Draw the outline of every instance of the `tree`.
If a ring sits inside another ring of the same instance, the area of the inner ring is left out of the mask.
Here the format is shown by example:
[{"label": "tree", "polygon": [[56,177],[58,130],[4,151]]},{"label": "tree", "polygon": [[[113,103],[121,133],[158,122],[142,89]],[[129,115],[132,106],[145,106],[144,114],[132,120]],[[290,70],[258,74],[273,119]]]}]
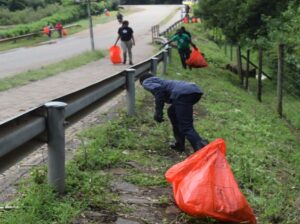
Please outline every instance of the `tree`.
[{"label": "tree", "polygon": [[209,27],[216,27],[220,28],[228,39],[235,43],[242,41],[246,38],[253,40],[257,39],[260,36],[267,36],[267,25],[265,21],[264,22],[264,17],[270,17],[272,18],[280,16],[281,12],[285,10],[288,5],[288,1],[284,0],[202,0],[198,3],[200,8],[199,12]]},{"label": "tree", "polygon": [[7,3],[7,5],[10,11],[14,11],[21,10],[26,8],[26,0],[8,0]]}]

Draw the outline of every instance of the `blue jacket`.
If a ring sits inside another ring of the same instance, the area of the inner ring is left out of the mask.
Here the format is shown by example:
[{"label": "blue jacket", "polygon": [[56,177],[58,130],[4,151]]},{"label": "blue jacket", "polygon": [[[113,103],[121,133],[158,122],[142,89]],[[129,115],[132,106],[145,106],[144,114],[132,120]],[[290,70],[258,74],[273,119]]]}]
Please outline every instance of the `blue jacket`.
[{"label": "blue jacket", "polygon": [[176,101],[180,96],[185,95],[196,93],[202,95],[203,91],[194,83],[176,80],[164,80],[160,78],[156,77],[151,77],[146,79],[145,79],[142,84],[145,89],[149,91],[154,95],[155,99],[155,103],[156,107],[155,106],[156,113],[162,115],[163,108],[165,103],[171,104],[176,102]]}]

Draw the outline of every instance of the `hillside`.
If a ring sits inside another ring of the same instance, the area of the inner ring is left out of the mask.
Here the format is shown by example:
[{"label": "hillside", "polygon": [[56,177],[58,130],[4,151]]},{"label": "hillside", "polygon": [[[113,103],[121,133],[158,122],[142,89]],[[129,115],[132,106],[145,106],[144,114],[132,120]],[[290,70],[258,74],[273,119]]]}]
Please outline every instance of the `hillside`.
[{"label": "hillside", "polygon": [[[69,162],[67,172],[67,194],[59,198],[46,184],[46,176],[45,167],[32,171],[32,178],[22,184],[19,200],[9,203],[19,208],[0,213],[0,223],[85,223],[89,222],[104,223],[116,223],[120,218],[138,223],[206,223],[215,223],[211,218],[199,219],[187,216],[175,209],[171,188],[164,179],[164,172],[174,164],[184,159],[186,155],[180,155],[168,148],[169,142],[173,141],[170,126],[165,114],[165,122],[159,125],[153,121],[153,97],[142,88],[138,88],[137,116],[129,119],[123,111],[117,111],[106,118],[113,117],[113,119],[84,131],[80,137],[82,143],[81,150],[73,161]],[[288,127],[268,106],[258,102],[253,94],[244,90],[239,87],[239,77],[223,69],[229,61],[218,46],[205,37],[205,32],[199,24],[185,26],[192,34],[194,42],[204,52],[210,66],[204,69],[182,70],[177,52],[173,50],[173,59],[164,78],[191,81],[196,83],[203,88],[205,95],[195,107],[195,125],[200,134],[211,141],[217,138],[225,139],[227,146],[227,157],[239,186],[254,210],[259,223],[300,223],[300,141],[298,133]]]}]

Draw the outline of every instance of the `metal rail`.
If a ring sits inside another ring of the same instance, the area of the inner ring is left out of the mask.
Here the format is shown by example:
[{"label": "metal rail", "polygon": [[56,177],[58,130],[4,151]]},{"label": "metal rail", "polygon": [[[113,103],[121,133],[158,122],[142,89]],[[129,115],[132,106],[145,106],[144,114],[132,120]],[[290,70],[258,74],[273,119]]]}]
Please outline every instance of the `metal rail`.
[{"label": "metal rail", "polygon": [[[0,39],[0,43],[2,43],[12,41],[16,42],[16,40],[22,39],[27,37],[28,38],[29,38],[43,34],[43,31],[39,31],[41,32],[30,33],[14,37],[8,38]],[[71,24],[73,25],[69,25],[64,27],[65,29],[74,27],[79,26],[81,25],[78,24]],[[55,29],[51,29],[51,31],[55,31]]]},{"label": "metal rail", "polygon": [[[60,135],[56,134],[57,130],[65,129],[53,123],[61,122],[62,118],[57,118],[58,114],[62,115],[64,120],[68,121],[64,123],[70,123],[74,122],[71,118],[80,116],[88,108],[96,104],[100,104],[106,101],[111,96],[117,94],[122,91],[127,90],[128,108],[128,115],[134,114],[134,104],[135,100],[134,87],[134,81],[138,79],[140,75],[147,71],[151,71],[156,74],[158,63],[163,62],[163,72],[166,72],[166,68],[171,49],[167,47],[150,58],[131,67],[131,69],[120,72],[110,77],[82,89],[52,100],[51,102],[32,109],[13,118],[0,123],[0,172],[2,172],[10,167],[26,156],[35,149],[47,143],[48,143],[49,163],[49,174],[48,181],[56,187],[59,192],[64,192],[64,179],[57,183],[58,176],[64,176],[64,165],[62,170],[57,168],[57,155],[61,155],[61,148],[64,147],[64,132]],[[155,40],[163,43],[166,41],[160,37]],[[55,104],[55,102],[64,102],[63,107],[61,103]],[[58,165],[64,164],[64,159]]]}]

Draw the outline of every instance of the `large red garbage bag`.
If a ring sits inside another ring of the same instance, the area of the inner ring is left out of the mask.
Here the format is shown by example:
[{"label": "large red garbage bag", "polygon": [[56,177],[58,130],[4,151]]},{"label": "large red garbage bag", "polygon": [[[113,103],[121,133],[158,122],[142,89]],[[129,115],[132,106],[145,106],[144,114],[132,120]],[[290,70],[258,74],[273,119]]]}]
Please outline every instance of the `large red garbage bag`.
[{"label": "large red garbage bag", "polygon": [[111,61],[113,64],[117,64],[122,62],[121,55],[121,50],[119,46],[113,45],[115,46],[113,46],[109,49],[110,53],[110,57]]},{"label": "large red garbage bag", "polygon": [[231,170],[230,166],[227,161],[225,156],[226,152],[226,146],[223,139],[217,139],[200,150],[190,156],[182,162],[175,165],[168,170],[165,175],[168,182],[172,183],[173,187],[173,192],[175,200],[179,208],[190,215],[198,217],[211,217],[221,221],[230,222],[239,222],[255,224],[256,223],[256,219],[252,209],[244,196],[241,192]]},{"label": "large red garbage bag", "polygon": [[197,68],[207,67],[208,65],[205,59],[199,49],[197,49],[193,48],[189,58],[186,60],[186,64],[192,67]]},{"label": "large red garbage bag", "polygon": [[43,29],[43,33],[47,35],[49,34],[50,30],[51,29],[47,26],[46,25]]}]

